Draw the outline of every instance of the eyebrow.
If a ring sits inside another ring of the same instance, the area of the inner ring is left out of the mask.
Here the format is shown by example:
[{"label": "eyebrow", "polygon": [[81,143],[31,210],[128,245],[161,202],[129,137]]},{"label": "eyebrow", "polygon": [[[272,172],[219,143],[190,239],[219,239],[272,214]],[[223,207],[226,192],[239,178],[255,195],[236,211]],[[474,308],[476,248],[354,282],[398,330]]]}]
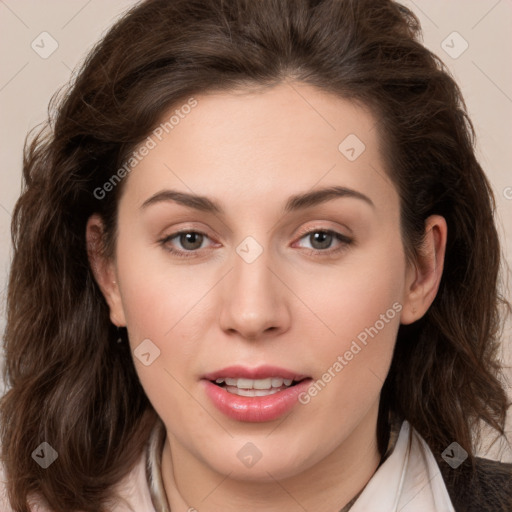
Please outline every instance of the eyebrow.
[{"label": "eyebrow", "polygon": [[[373,201],[365,195],[355,190],[340,186],[334,186],[303,193],[292,196],[288,199],[284,208],[284,213],[288,213],[312,207],[330,200],[337,198],[354,198],[362,201],[375,208]],[[190,208],[205,212],[223,215],[224,211],[220,205],[216,201],[204,196],[166,189],[156,193],[145,201],[140,208],[145,209],[151,205],[163,202],[174,202]]]}]

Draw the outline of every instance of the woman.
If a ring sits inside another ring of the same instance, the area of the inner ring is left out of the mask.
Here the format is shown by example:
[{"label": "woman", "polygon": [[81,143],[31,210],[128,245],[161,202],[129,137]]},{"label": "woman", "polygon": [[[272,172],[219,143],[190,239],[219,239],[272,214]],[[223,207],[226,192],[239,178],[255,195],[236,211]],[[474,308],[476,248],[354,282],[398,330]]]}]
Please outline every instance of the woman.
[{"label": "woman", "polygon": [[2,400],[2,454],[7,508],[14,510],[87,511],[111,510],[211,512],[220,510],[413,511],[511,510],[511,466],[475,457],[480,420],[502,435],[508,404],[496,355],[499,341],[499,249],[490,187],[473,151],[473,131],[458,87],[437,58],[419,43],[420,26],[411,11],[393,1],[371,0],[149,0],[130,10],[93,50],[67,95],[60,100],[49,132],[43,132],[27,147],[24,165],[25,188],[13,215],[14,255],[10,277],[5,352],[9,391]]}]

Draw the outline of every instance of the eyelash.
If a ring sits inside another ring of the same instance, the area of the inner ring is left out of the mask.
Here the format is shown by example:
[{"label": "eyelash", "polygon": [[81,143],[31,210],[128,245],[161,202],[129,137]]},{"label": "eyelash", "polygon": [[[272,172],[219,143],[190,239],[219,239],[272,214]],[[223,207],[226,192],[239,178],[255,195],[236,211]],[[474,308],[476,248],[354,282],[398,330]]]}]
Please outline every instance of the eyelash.
[{"label": "eyelash", "polygon": [[[352,239],[333,230],[316,228],[302,233],[301,234],[298,240],[300,240],[314,233],[323,233],[333,235],[341,244],[338,248],[325,250],[311,249],[305,249],[309,255],[317,256],[319,255],[324,256],[336,254],[344,250],[353,243]],[[183,234],[198,234],[203,236],[209,238],[207,234],[203,232],[195,230],[182,230],[171,234],[158,241],[164,248],[166,250],[177,257],[184,258],[196,257],[198,249],[191,251],[182,251],[171,248],[167,245],[169,241]]]}]

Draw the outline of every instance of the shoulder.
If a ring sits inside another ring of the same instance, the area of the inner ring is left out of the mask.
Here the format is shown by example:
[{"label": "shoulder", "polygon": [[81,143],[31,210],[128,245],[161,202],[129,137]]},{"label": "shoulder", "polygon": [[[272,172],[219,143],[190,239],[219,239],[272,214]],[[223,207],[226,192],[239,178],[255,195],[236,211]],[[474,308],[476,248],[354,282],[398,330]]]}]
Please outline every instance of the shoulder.
[{"label": "shoulder", "polygon": [[6,512],[13,512],[13,510],[8,499],[7,493],[7,489],[6,485],[7,479],[3,463],[0,460],[0,510]]},{"label": "shoulder", "polygon": [[[14,511],[8,498],[6,485],[7,479],[4,466],[0,461],[0,511],[3,512],[14,512]],[[30,502],[30,512],[52,512],[48,509],[42,503],[35,499],[31,499]]]},{"label": "shoulder", "polygon": [[476,457],[473,465],[468,459],[456,469],[451,468],[447,463],[441,460],[439,466],[448,491],[456,512],[512,512],[512,464]]}]

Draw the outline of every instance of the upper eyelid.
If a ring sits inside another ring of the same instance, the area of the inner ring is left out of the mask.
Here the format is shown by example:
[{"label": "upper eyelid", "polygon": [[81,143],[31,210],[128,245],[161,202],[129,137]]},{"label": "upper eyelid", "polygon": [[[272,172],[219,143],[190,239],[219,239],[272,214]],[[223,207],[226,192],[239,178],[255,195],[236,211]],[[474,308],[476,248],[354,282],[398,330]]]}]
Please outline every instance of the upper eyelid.
[{"label": "upper eyelid", "polygon": [[317,232],[321,231],[325,232],[338,234],[344,237],[348,238],[352,238],[352,231],[348,228],[344,228],[351,233],[346,234],[342,232],[341,228],[337,228],[321,226],[317,226],[313,225],[303,230],[301,228],[297,236],[302,237],[309,234],[313,232]]}]

